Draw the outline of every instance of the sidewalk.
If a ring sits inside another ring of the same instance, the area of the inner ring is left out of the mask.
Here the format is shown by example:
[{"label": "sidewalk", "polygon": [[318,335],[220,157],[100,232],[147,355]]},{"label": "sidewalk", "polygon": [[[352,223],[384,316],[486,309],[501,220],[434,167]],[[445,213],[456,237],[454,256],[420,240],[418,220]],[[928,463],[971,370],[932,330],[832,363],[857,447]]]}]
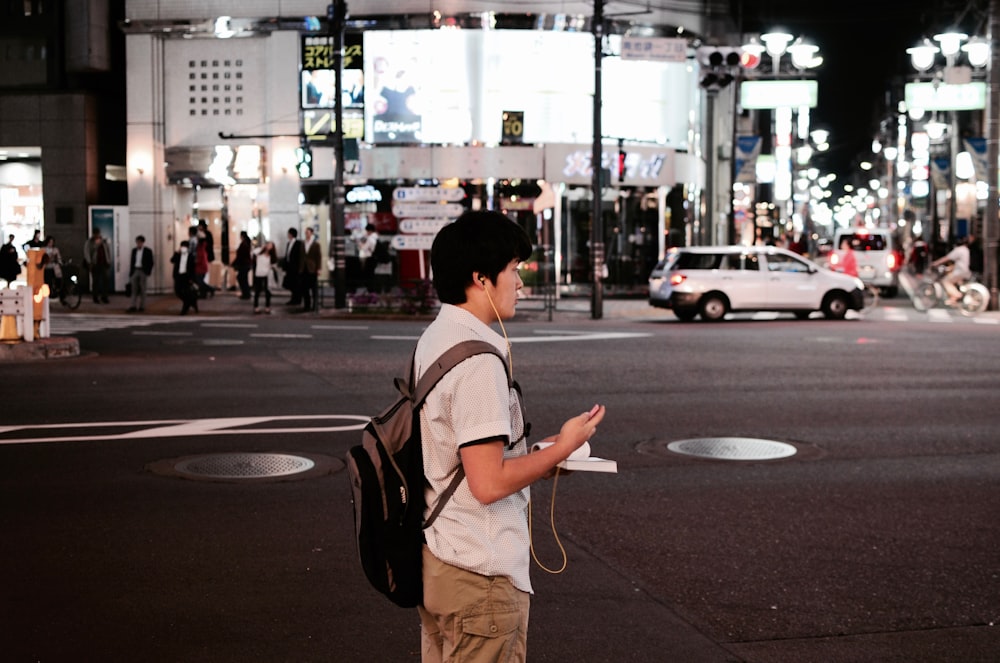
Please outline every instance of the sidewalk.
[{"label": "sidewalk", "polygon": [[[161,293],[148,296],[145,312],[127,313],[131,299],[120,292],[111,296],[108,304],[96,303],[86,294],[77,310],[70,311],[54,301],[51,310],[53,316],[70,314],[147,316],[152,315],[180,315],[181,301],[172,293]],[[398,313],[383,313],[376,310],[360,311],[334,307],[333,292],[328,290],[316,312],[303,312],[300,307],[285,306],[289,294],[279,290],[272,295],[271,317],[308,317],[348,319],[431,319],[435,314],[413,315]],[[244,316],[249,318],[263,317],[267,314],[254,315],[252,300],[241,300],[237,291],[219,291],[214,296],[198,301],[199,313],[189,312],[188,317]],[[670,318],[672,314],[668,310],[651,307],[646,298],[605,298],[602,302],[602,319]],[[589,298],[566,297],[557,300],[551,317],[553,321],[558,319],[591,320],[591,303]],[[550,318],[543,299],[525,298],[518,303],[516,320],[544,321]]]},{"label": "sidewalk", "polygon": [[[241,300],[236,292],[219,291],[214,296],[198,301],[199,311],[186,314],[192,319],[218,317],[310,317],[345,320],[358,319],[431,320],[434,314],[416,315],[362,311],[335,308],[332,295],[328,294],[319,309],[313,312],[303,312],[300,307],[285,306],[288,294],[279,290],[272,299],[271,314],[254,314],[252,300]],[[171,293],[161,293],[148,296],[145,311],[129,313],[130,298],[121,293],[110,295],[109,304],[95,303],[89,295],[84,296],[77,310],[66,309],[57,301],[50,302],[51,317],[104,315],[125,316],[180,316],[181,301]],[[58,335],[30,342],[0,342],[0,361],[25,361],[79,356],[79,341],[73,337]],[[519,303],[515,321],[577,321],[592,320],[590,298],[567,297],[556,301],[554,309],[549,312],[542,299],[526,298]],[[650,319],[670,318],[670,311],[649,306],[646,298],[605,298],[602,302],[601,320]]]}]

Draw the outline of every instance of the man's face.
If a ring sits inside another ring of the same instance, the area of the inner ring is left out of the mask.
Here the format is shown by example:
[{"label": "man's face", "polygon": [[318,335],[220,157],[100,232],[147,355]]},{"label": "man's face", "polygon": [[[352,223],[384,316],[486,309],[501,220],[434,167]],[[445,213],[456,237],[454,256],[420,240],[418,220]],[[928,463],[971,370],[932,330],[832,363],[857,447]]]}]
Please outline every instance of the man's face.
[{"label": "man's face", "polygon": [[519,273],[520,260],[514,259],[499,273],[495,284],[487,283],[486,287],[493,289],[494,303],[501,318],[509,319],[514,316],[517,301],[519,297],[519,292],[524,285]]}]

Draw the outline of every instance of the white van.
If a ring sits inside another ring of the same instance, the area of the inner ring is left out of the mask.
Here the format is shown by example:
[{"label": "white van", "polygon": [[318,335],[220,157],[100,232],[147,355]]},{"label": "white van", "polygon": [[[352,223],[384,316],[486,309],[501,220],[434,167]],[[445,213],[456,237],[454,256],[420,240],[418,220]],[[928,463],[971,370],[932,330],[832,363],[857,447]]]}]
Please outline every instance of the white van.
[{"label": "white van", "polygon": [[[894,250],[891,232],[885,228],[855,227],[837,230],[832,248],[834,252],[841,250],[841,242],[847,239],[857,262],[858,275],[865,283],[877,286],[886,297],[895,297],[898,292],[898,272],[901,266],[898,254]],[[835,254],[831,254],[831,268],[835,268]]]},{"label": "white van", "polygon": [[649,302],[652,307],[671,308],[679,320],[689,321],[700,315],[703,321],[721,320],[731,311],[789,311],[801,319],[808,318],[811,312],[820,311],[829,319],[843,319],[848,310],[859,310],[863,307],[862,282],[857,278],[835,273],[785,249],[768,246],[701,246],[670,249],[649,276]]}]

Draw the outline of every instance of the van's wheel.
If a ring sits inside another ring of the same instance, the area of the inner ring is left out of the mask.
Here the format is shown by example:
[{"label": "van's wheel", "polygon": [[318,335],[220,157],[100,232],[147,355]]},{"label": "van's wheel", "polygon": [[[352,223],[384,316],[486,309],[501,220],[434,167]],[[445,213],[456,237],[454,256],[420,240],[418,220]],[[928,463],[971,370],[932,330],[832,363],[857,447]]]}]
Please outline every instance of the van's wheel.
[{"label": "van's wheel", "polygon": [[690,322],[697,316],[698,312],[696,308],[690,307],[679,308],[675,307],[673,311],[678,320],[685,322]]},{"label": "van's wheel", "polygon": [[849,303],[846,295],[841,293],[832,293],[828,294],[822,305],[822,312],[827,319],[838,320],[844,319],[847,311],[849,307]]},{"label": "van's wheel", "polygon": [[728,303],[722,295],[716,294],[708,294],[703,297],[700,303],[700,313],[703,320],[712,322],[722,320],[728,312]]}]

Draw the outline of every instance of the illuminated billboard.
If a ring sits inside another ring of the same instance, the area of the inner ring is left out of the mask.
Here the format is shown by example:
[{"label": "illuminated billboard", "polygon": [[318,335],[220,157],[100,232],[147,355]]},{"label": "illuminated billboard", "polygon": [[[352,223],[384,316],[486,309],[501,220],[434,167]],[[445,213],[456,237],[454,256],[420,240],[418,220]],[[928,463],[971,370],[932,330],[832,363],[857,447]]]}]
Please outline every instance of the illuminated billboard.
[{"label": "illuminated billboard", "polygon": [[740,88],[740,106],[744,109],[773,109],[785,107],[807,107],[812,108],[816,107],[818,98],[818,85],[816,80],[761,80],[742,82]]},{"label": "illuminated billboard", "polygon": [[908,83],[905,87],[905,100],[908,107],[927,111],[944,110],[977,110],[984,109],[986,105],[986,84],[982,82],[975,82],[963,84],[931,83]]}]

